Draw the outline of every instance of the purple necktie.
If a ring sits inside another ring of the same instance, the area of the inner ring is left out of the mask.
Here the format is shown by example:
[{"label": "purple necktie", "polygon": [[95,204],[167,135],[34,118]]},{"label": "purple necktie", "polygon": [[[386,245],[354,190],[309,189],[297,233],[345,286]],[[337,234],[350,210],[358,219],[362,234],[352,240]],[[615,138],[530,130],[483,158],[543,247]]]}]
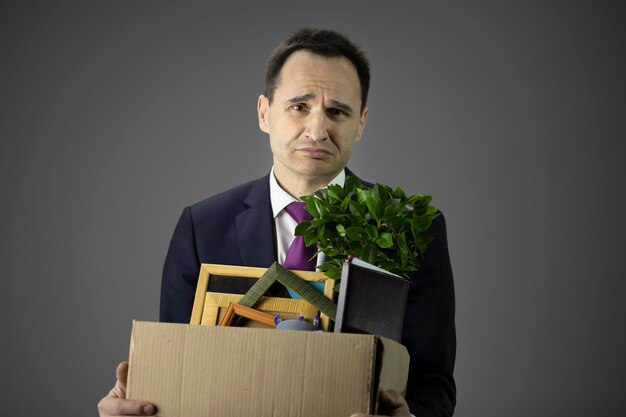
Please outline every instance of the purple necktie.
[{"label": "purple necktie", "polygon": [[[316,266],[316,257],[312,258],[317,251],[317,245],[313,244],[307,248],[305,245],[304,238],[301,236],[295,236],[287,252],[283,265],[286,269],[295,270],[305,270],[314,271]],[[291,216],[294,219],[299,223],[306,220],[313,220],[312,216],[305,208],[306,202],[291,202],[285,209]]]}]

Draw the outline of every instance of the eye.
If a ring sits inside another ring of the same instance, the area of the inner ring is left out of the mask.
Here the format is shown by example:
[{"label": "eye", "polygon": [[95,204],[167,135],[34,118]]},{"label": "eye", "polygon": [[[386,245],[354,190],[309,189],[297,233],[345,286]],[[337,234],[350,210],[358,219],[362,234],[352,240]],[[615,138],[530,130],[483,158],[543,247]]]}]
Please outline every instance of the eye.
[{"label": "eye", "polygon": [[346,117],[350,115],[345,111],[338,108],[328,108],[327,111],[328,115],[334,117]]},{"label": "eye", "polygon": [[290,109],[295,111],[298,112],[303,112],[307,110],[306,106],[302,104],[294,104],[290,106]]}]

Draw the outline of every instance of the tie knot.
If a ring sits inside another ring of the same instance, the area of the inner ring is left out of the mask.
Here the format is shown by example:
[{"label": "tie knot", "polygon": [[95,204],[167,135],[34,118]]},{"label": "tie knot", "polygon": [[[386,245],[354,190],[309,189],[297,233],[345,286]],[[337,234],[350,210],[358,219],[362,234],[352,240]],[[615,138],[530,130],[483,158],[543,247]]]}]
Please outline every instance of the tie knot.
[{"label": "tie knot", "polygon": [[313,216],[305,209],[306,204],[305,202],[297,201],[298,202],[293,202],[288,205],[285,209],[290,216],[299,223],[300,223],[306,220],[312,220]]}]

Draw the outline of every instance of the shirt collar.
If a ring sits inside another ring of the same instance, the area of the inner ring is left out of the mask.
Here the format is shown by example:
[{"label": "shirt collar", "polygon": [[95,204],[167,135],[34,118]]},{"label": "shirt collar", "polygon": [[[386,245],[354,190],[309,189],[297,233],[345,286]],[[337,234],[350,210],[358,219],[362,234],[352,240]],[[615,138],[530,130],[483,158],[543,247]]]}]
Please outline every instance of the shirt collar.
[{"label": "shirt collar", "polygon": [[[272,167],[269,180],[270,186],[270,199],[274,218],[276,218],[278,215],[286,206],[295,201],[300,201],[283,189],[278,183],[274,174],[274,168]],[[331,180],[329,184],[344,186],[345,182],[345,168],[332,180]]]}]

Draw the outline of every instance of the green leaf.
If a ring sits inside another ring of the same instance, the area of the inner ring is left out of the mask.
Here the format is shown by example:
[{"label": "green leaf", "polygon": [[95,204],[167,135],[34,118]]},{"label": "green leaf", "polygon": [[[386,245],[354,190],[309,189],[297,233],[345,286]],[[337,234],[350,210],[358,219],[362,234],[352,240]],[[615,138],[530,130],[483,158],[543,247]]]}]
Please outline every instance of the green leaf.
[{"label": "green leaf", "polygon": [[346,176],[345,183],[345,188],[347,192],[351,192],[357,188],[361,187],[362,183],[361,182],[357,177],[353,176]]},{"label": "green leaf", "polygon": [[349,218],[349,224],[353,226],[362,226],[366,224],[366,222],[364,218],[352,215]]},{"label": "green leaf", "polygon": [[366,203],[370,214],[375,220],[379,220],[378,212],[377,211],[377,204],[381,201],[369,196],[367,197],[366,198]]},{"label": "green leaf", "polygon": [[350,240],[355,241],[361,241],[365,239],[367,239],[367,233],[364,228],[358,227],[350,227],[346,229],[345,230],[346,235]]},{"label": "green leaf", "polygon": [[361,189],[359,188],[355,190],[357,201],[362,207],[366,204],[366,200],[369,195],[370,195],[370,191],[367,189]]},{"label": "green leaf", "polygon": [[314,198],[307,198],[307,202],[306,209],[313,217],[319,219],[320,217],[319,211],[317,210],[316,201],[318,201],[318,199],[313,197]]},{"label": "green leaf", "polygon": [[347,194],[342,202],[341,201],[340,208],[342,212],[351,204],[353,193],[351,192]]},{"label": "green leaf", "polygon": [[393,244],[392,234],[390,233],[382,233],[376,241],[377,244],[382,248],[388,248],[392,246]]},{"label": "green leaf", "polygon": [[321,252],[323,253],[328,257],[332,258],[341,255],[342,252],[334,249],[332,248],[326,248],[322,251]]},{"label": "green leaf", "polygon": [[[330,220],[327,219],[318,219],[310,221],[310,226],[314,228],[317,228],[325,224]],[[300,223],[301,224],[305,222]]]},{"label": "green leaf", "polygon": [[[329,226],[324,228],[324,232],[323,241],[337,242],[340,238],[340,237],[336,230],[336,224],[329,223],[328,225]],[[340,244],[336,244],[335,246],[340,246]]]},{"label": "green leaf", "polygon": [[433,237],[425,235],[423,235],[418,238],[416,242],[418,250],[422,255],[426,250],[428,245],[432,242],[433,238]]},{"label": "green leaf", "polygon": [[395,192],[394,190],[393,195],[395,198],[402,199],[400,200],[406,199],[406,193],[400,187],[396,187]]},{"label": "green leaf", "polygon": [[344,226],[341,224],[337,224],[336,227],[337,233],[338,231],[339,236],[343,237],[346,235],[346,231]]},{"label": "green leaf", "polygon": [[335,222],[343,223],[343,222],[348,220],[349,216],[348,215],[332,213],[328,213],[323,215],[324,220]]},{"label": "green leaf", "polygon": [[406,236],[404,232],[401,232],[398,237],[397,244],[398,249],[400,253],[400,263],[401,265],[405,265],[408,260],[409,253],[409,249],[406,240]]},{"label": "green leaf", "polygon": [[295,230],[294,235],[299,236],[303,236],[311,224],[311,222],[309,221],[303,221],[296,226]]},{"label": "green leaf", "polygon": [[397,266],[394,262],[388,261],[381,261],[383,262],[379,262],[379,267],[380,267],[388,271],[393,272],[397,267]]},{"label": "green leaf", "polygon": [[406,233],[404,232],[400,232],[402,233],[399,233],[397,241],[399,250],[402,252],[408,253],[408,247],[406,239]]},{"label": "green leaf", "polygon": [[319,215],[317,216],[314,215],[315,218],[323,218],[326,213],[327,213],[329,208],[329,204],[319,199],[315,199],[314,201],[315,207]]},{"label": "green leaf", "polygon": [[332,279],[340,279],[341,277],[341,268],[339,268],[333,265],[328,271],[326,271],[325,275]]},{"label": "green leaf", "polygon": [[384,198],[383,192],[382,194],[381,192],[381,188],[380,184],[377,183],[372,187],[370,195],[373,199],[378,200],[380,200]]},{"label": "green leaf", "polygon": [[331,185],[326,188],[328,188],[328,192],[329,202],[334,203],[341,201],[345,198],[345,191],[342,187],[335,185]]},{"label": "green leaf", "polygon": [[327,188],[322,188],[313,194],[317,199],[322,200],[328,200],[328,192]]},{"label": "green leaf", "polygon": [[376,227],[376,226],[370,224],[365,227],[365,229],[367,233],[370,240],[375,241],[378,237],[378,230]]},{"label": "green leaf", "polygon": [[387,206],[384,210],[383,218],[385,219],[392,218],[399,215],[403,208],[398,204],[392,204]]},{"label": "green leaf", "polygon": [[365,212],[364,210],[358,202],[352,201],[349,205],[349,210],[351,214],[361,219],[365,218]]},{"label": "green leaf", "polygon": [[366,247],[364,255],[366,256],[365,261],[375,265],[378,252],[378,247],[374,244],[368,244]]},{"label": "green leaf", "polygon": [[381,200],[378,200],[376,204],[376,212],[378,219],[382,219],[384,215],[385,207],[385,202]]},{"label": "green leaf", "polygon": [[320,271],[324,272],[329,270],[330,269],[334,267],[334,265],[330,263],[323,263],[317,267]]},{"label": "green leaf", "polygon": [[391,230],[395,231],[399,231],[403,228],[405,221],[402,217],[386,216],[385,217],[385,223],[387,227]]},{"label": "green leaf", "polygon": [[317,229],[318,231],[317,238],[317,242],[327,240],[325,239],[329,236],[325,235],[326,228],[324,224]]},{"label": "green leaf", "polygon": [[317,243],[318,239],[318,232],[314,230],[312,231],[307,231],[304,235],[305,246],[310,246],[313,244]]},{"label": "green leaf", "polygon": [[436,207],[428,206],[426,213],[427,215],[431,215],[435,216],[433,218],[438,216],[439,214],[438,209],[434,208]]},{"label": "green leaf", "polygon": [[314,198],[316,197],[308,195],[306,196],[301,196],[300,199],[301,200],[307,203],[309,203]]}]

